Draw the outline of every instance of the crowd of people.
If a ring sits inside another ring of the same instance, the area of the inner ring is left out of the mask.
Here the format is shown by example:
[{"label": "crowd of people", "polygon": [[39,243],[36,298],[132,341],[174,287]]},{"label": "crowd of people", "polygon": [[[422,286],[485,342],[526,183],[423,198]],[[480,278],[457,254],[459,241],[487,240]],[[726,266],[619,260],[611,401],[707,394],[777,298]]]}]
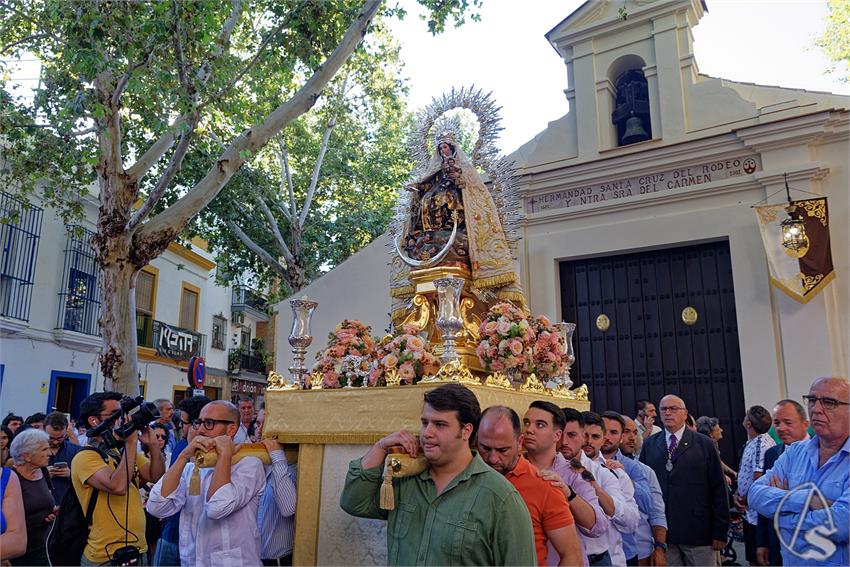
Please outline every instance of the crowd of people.
[{"label": "crowd of people", "polygon": [[[716,417],[693,418],[681,397],[667,394],[658,401],[640,400],[634,418],[611,411],[582,412],[541,400],[532,402],[522,416],[505,405],[481,409],[473,391],[453,383],[425,393],[419,436],[403,430],[380,439],[363,457],[350,463],[341,500],[342,509],[354,516],[387,520],[388,564],[451,565],[722,565],[721,551],[730,545],[730,510],[744,516],[747,560],[752,565],[847,565],[850,486],[850,382],[844,378],[816,379],[802,404],[788,399],[779,401],[771,412],[760,406],[750,407],[742,424],[748,435],[737,473],[721,461],[718,444],[723,432]],[[385,459],[399,450],[426,462],[425,472],[392,478],[385,472]],[[392,479],[393,506],[383,506],[388,477]],[[773,426],[780,445],[768,433]],[[815,435],[807,435],[809,422]]]},{"label": "crowd of people", "polygon": [[[425,393],[419,435],[403,430],[382,438],[350,464],[339,504],[350,515],[387,520],[387,562],[392,565],[720,565],[730,540],[730,513],[741,515],[749,565],[847,565],[850,491],[850,383],[845,377],[816,379],[802,403],[781,399],[771,411],[758,405],[748,409],[742,424],[748,435],[737,473],[721,460],[718,442],[724,433],[716,417],[692,417],[684,400],[676,395],[638,402],[634,417],[611,411],[582,412],[544,400],[534,400],[522,414],[507,406],[481,407],[473,391],[459,384],[445,384]],[[0,560],[15,565],[292,565],[297,469],[276,440],[263,437],[265,414],[249,398],[233,403],[196,396],[180,401],[156,400],[158,419],[116,439],[111,432],[123,400],[120,393],[100,391],[83,400],[76,424],[60,411],[23,418],[10,413],[2,423],[2,527]],[[401,452],[422,463],[424,470],[408,476],[387,476],[387,455]],[[249,451],[239,452],[240,443],[257,443],[269,455],[265,462]],[[213,466],[195,466],[199,451],[215,456]]]},{"label": "crowd of people", "polygon": [[[291,565],[294,540],[294,518],[296,499],[296,472],[277,440],[262,438],[264,419],[262,410],[255,416],[253,399],[241,399],[238,404],[196,396],[184,399],[176,406],[169,400],[155,400],[159,418],[116,442],[111,428],[98,427],[118,413],[124,396],[116,392],[98,392],[81,401],[79,421],[73,424],[64,413],[37,414],[26,419],[10,414],[2,421],[2,534],[0,538],[0,561],[18,565]],[[239,443],[262,443],[271,463],[266,467],[257,456],[234,457]],[[215,466],[196,469],[193,461],[197,451],[215,452]]]}]

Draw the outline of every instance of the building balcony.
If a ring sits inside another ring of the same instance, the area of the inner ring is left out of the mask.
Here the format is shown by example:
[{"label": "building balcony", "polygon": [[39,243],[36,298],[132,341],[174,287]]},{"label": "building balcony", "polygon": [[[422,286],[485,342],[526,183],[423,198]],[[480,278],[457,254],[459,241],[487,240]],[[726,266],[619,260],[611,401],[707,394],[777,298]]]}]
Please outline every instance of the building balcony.
[{"label": "building balcony", "polygon": [[265,322],[269,320],[269,305],[267,299],[261,294],[248,286],[236,285],[232,289],[232,296],[231,309],[232,313],[245,313],[257,320]]},{"label": "building balcony", "polygon": [[245,370],[261,374],[266,374],[267,370],[266,365],[261,354],[255,351],[245,350],[241,348],[229,349],[228,356],[228,368],[230,372],[235,373]]},{"label": "building balcony", "polygon": [[137,313],[137,338],[138,346],[155,350],[158,356],[178,361],[187,361],[194,356],[206,357],[206,335],[164,323],[142,313]]}]

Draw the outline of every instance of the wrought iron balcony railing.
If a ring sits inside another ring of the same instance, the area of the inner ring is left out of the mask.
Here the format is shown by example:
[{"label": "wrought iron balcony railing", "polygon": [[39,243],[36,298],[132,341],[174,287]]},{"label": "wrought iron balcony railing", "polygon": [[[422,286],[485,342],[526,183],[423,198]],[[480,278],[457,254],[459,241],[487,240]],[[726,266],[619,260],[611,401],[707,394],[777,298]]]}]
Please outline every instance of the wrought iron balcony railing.
[{"label": "wrought iron balcony railing", "polygon": [[249,287],[241,285],[235,285],[232,289],[232,294],[231,311],[236,312],[243,311],[261,321],[268,321],[269,317],[269,305],[267,299],[261,294],[255,290]]}]

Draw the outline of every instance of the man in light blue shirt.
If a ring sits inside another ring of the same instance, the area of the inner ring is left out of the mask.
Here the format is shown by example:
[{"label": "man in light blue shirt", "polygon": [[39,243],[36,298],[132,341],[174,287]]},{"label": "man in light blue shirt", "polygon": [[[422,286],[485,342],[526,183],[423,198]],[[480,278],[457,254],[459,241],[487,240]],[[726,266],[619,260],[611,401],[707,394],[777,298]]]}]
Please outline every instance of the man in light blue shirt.
[{"label": "man in light blue shirt", "polygon": [[[637,528],[632,532],[623,534],[623,547],[628,565],[638,565],[638,561],[653,558],[653,564],[657,564],[665,558],[665,548],[667,525],[663,495],[655,473],[652,469],[634,458],[636,443],[638,434],[635,422],[629,418],[610,411],[602,414],[606,429],[605,441],[602,448],[602,452],[611,467],[615,467],[610,461],[619,462],[634,484],[634,498],[638,507],[640,518]],[[659,546],[654,546],[657,541]]]},{"label": "man in light blue shirt", "polygon": [[848,565],[850,558],[848,547],[848,531],[850,527],[850,427],[850,382],[845,378],[825,377],[815,380],[805,398],[815,436],[808,440],[794,443],[787,448],[772,468],[750,488],[748,498],[750,507],[770,518],[778,528],[784,565]]}]

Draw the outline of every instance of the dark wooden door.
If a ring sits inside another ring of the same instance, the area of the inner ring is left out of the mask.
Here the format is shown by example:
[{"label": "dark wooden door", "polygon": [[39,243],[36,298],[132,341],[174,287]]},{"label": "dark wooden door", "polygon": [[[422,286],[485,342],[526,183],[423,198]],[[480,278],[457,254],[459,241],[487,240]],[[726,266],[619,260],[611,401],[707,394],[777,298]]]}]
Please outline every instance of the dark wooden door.
[{"label": "dark wooden door", "polygon": [[[594,411],[612,410],[634,417],[636,400],[646,398],[657,404],[664,394],[676,394],[683,398],[695,419],[704,415],[718,417],[725,434],[720,444],[723,461],[735,468],[740,449],[747,439],[742,424],[745,412],[733,284],[728,241],[560,263],[563,320],[577,323],[574,340],[577,358],[570,375],[576,385],[587,384]],[[693,326],[684,323],[681,312],[690,305],[699,316]],[[597,328],[597,319],[603,313],[611,322],[606,332]]]}]

